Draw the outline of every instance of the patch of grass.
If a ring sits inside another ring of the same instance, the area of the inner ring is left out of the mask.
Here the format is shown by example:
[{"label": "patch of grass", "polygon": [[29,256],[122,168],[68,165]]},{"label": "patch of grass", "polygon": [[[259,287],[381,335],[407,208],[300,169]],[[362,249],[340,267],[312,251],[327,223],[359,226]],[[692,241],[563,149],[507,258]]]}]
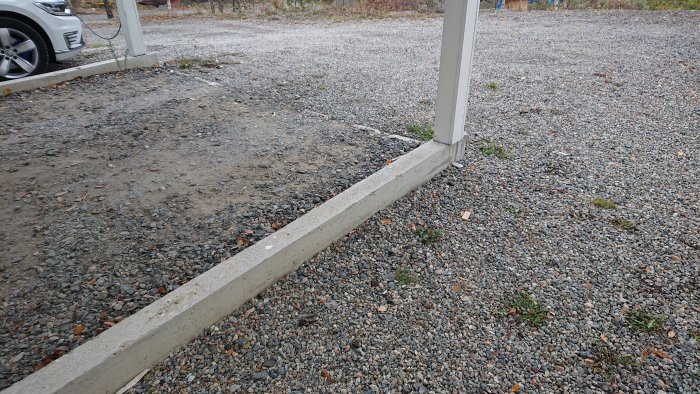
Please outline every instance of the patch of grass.
[{"label": "patch of grass", "polygon": [[423,245],[429,246],[439,241],[444,235],[444,231],[440,229],[432,228],[419,228],[414,231],[414,233],[418,238]]},{"label": "patch of grass", "polygon": [[498,86],[496,82],[491,81],[486,84],[487,89],[496,90],[498,89]]},{"label": "patch of grass", "polygon": [[637,229],[637,225],[633,222],[629,220],[622,218],[612,218],[611,223],[616,227],[626,231],[631,232],[635,231]]},{"label": "patch of grass", "polygon": [[521,217],[526,215],[529,213],[529,209],[513,205],[512,204],[507,207],[504,209],[515,217]]},{"label": "patch of grass", "polygon": [[483,144],[480,148],[481,153],[485,156],[495,156],[501,159],[510,159],[510,154],[503,144],[493,141],[488,141]]},{"label": "patch of grass", "polygon": [[395,280],[401,285],[410,285],[414,284],[418,282],[418,280],[413,270],[409,266],[405,265],[401,265],[395,272]]},{"label": "patch of grass", "polygon": [[616,204],[611,200],[605,199],[601,197],[596,197],[590,202],[596,207],[602,209],[608,209],[615,210],[618,208]]},{"label": "patch of grass", "polygon": [[422,140],[427,141],[431,140],[433,138],[434,132],[433,128],[429,126],[424,126],[417,124],[410,124],[405,127],[410,132],[418,135]]},{"label": "patch of grass", "polygon": [[635,310],[628,313],[627,318],[629,326],[636,332],[643,332],[652,333],[660,330],[664,321],[666,320],[666,317],[661,315],[654,315],[641,310]]},{"label": "patch of grass", "polygon": [[541,326],[547,318],[549,313],[549,310],[543,307],[538,303],[528,294],[524,292],[519,292],[514,295],[506,299],[503,309],[499,310],[499,314],[503,316],[511,315],[515,317],[518,321],[529,324],[533,326]]},{"label": "patch of grass", "polygon": [[692,332],[691,331],[691,335],[695,340],[695,341],[700,343],[700,329],[699,329]]},{"label": "patch of grass", "polygon": [[602,378],[606,381],[611,381],[614,375],[613,374],[617,368],[637,367],[642,365],[641,362],[634,360],[633,356],[625,354],[620,354],[614,349],[606,345],[596,345],[596,346],[592,353],[592,359],[587,359],[586,362],[589,367],[595,371],[599,371]]},{"label": "patch of grass", "polygon": [[216,65],[216,61],[211,59],[195,57],[180,57],[175,61],[179,69],[190,69],[199,66],[212,67]]}]

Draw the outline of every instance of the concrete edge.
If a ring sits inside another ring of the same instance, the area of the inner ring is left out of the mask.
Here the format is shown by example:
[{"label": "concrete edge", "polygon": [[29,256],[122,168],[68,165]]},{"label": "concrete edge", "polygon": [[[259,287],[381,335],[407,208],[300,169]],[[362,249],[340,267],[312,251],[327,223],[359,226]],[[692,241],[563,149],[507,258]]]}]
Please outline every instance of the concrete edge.
[{"label": "concrete edge", "polygon": [[0,91],[3,95],[40,88],[52,84],[56,84],[71,80],[76,78],[117,71],[155,66],[159,64],[157,54],[151,53],[134,57],[127,57],[125,63],[124,58],[108,60],[52,72],[15,80],[0,82]]},{"label": "concrete edge", "polygon": [[21,381],[4,390],[3,394],[26,393],[113,393],[142,371],[165,359],[171,351],[193,339],[205,328],[228,316],[244,303],[288,273],[294,271],[305,261],[362,223],[374,214],[429,180],[452,162],[456,147],[433,142],[427,142],[271,235],[221,263]]}]

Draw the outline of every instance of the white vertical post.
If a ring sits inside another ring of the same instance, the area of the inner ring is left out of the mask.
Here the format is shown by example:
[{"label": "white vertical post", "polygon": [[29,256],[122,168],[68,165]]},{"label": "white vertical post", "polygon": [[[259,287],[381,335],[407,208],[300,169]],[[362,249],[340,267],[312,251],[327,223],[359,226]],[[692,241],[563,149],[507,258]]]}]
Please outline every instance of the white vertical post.
[{"label": "white vertical post", "polygon": [[[444,144],[452,145],[462,142],[464,135],[465,119],[473,54],[476,36],[479,0],[446,0],[440,63],[434,140]],[[461,158],[463,148],[456,155]]]},{"label": "white vertical post", "polygon": [[117,0],[117,6],[121,25],[125,35],[125,38],[128,54],[132,56],[138,56],[146,54],[146,49],[143,41],[141,27],[135,0]]}]

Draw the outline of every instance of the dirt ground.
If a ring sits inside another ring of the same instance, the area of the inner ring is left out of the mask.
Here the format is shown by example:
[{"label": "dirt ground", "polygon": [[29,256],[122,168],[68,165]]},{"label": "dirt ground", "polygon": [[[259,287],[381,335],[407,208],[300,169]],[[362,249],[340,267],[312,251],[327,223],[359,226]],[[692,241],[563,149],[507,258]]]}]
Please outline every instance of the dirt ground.
[{"label": "dirt ground", "polygon": [[[7,363],[19,355],[7,353],[9,337],[22,342],[27,350],[18,356],[35,369],[134,311],[285,224],[339,192],[409,149],[411,144],[368,133],[308,111],[296,111],[250,96],[246,97],[199,80],[176,69],[155,69],[90,77],[50,89],[11,95],[0,103],[6,126],[1,135],[0,207],[2,247],[0,260],[2,312],[2,358]],[[70,335],[50,345],[40,343],[57,332],[74,333],[78,325],[90,328],[84,335]]]}]

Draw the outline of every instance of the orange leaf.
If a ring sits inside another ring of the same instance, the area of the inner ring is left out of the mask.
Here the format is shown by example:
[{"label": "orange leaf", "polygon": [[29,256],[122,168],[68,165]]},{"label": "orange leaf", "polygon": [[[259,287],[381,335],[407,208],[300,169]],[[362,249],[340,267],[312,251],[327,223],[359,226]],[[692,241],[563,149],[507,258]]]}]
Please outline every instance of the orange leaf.
[{"label": "orange leaf", "polygon": [[85,329],[85,326],[81,324],[77,326],[76,326],[74,330],[74,333],[77,335],[82,335]]},{"label": "orange leaf", "polygon": [[452,286],[452,291],[456,293],[460,292],[461,290],[461,286],[460,284],[456,284]]},{"label": "orange leaf", "polygon": [[512,386],[511,391],[513,393],[519,393],[521,390],[521,385],[517,383]]},{"label": "orange leaf", "polygon": [[10,88],[6,88],[3,90],[3,94],[6,95],[8,95],[12,93],[12,90]]},{"label": "orange leaf", "polygon": [[392,224],[392,220],[390,219],[381,219],[380,222],[381,224],[386,225]]},{"label": "orange leaf", "polygon": [[665,352],[662,351],[655,348],[652,348],[650,352],[658,357],[669,360],[672,360],[672,357]]},{"label": "orange leaf", "polygon": [[330,372],[324,369],[322,370],[321,371],[321,376],[328,381],[332,380],[331,379],[331,375]]}]

